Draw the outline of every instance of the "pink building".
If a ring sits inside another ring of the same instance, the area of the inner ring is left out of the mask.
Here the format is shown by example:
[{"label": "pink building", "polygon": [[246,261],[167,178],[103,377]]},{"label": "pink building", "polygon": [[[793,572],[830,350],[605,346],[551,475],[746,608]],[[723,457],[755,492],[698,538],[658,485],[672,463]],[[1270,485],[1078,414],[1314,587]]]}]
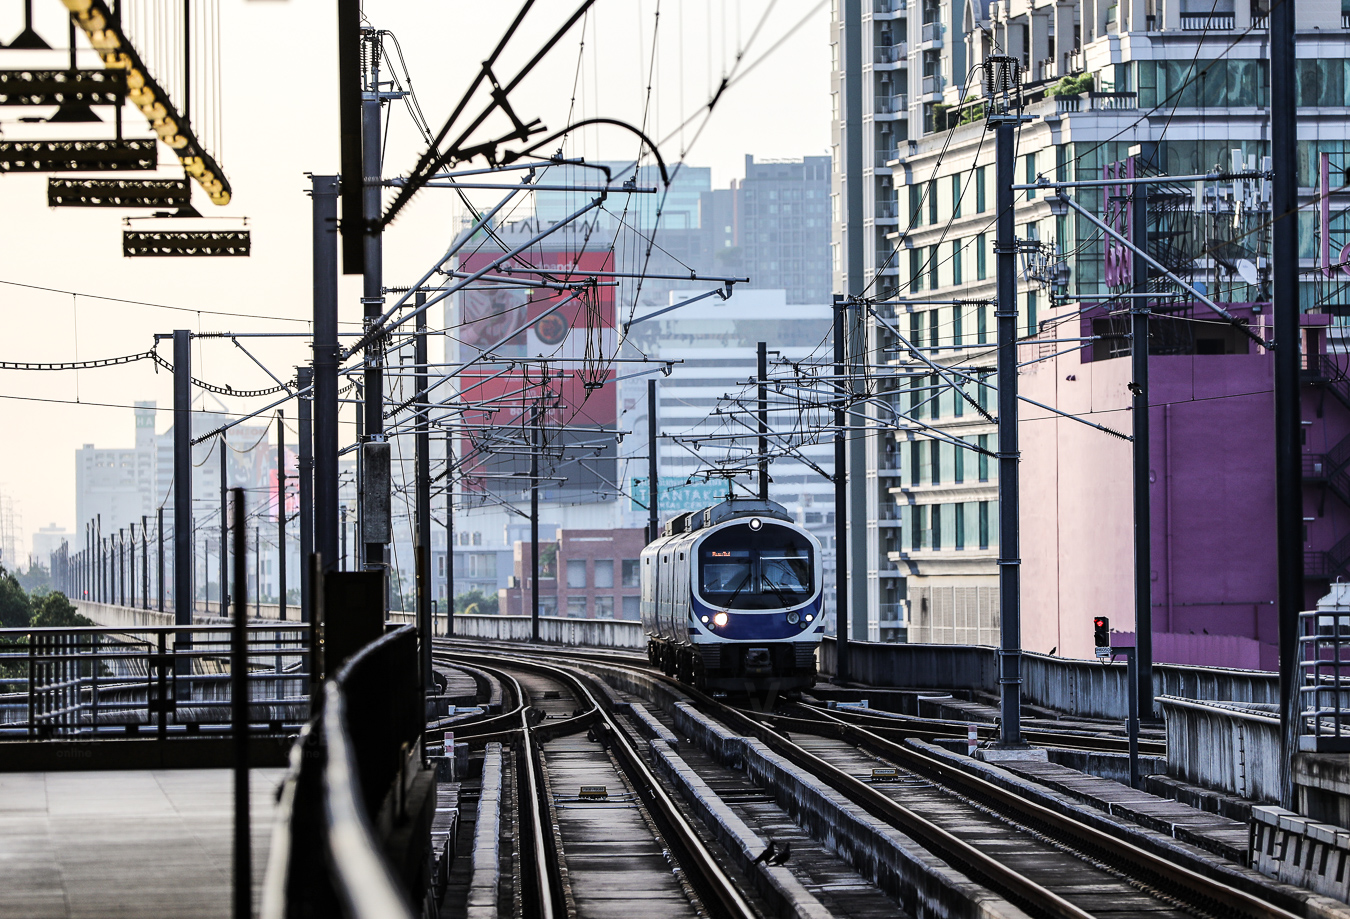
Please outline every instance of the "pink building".
[{"label": "pink building", "polygon": [[[1200,353],[1150,355],[1152,600],[1155,660],[1260,669],[1277,669],[1273,373],[1273,355],[1225,328],[1218,343]],[[1024,403],[1021,409],[1022,484],[1023,648],[1078,658],[1093,656],[1092,616],[1105,614],[1129,644],[1134,633],[1132,498],[1132,444]],[[1303,315],[1306,354],[1303,393],[1307,599],[1309,609],[1333,579],[1350,574],[1350,388],[1345,379],[1346,356],[1326,353],[1327,316]],[[1026,365],[1018,381],[1023,395],[1127,434],[1131,431],[1130,359],[1083,351]],[[1269,313],[1234,304],[1233,311],[1256,327],[1269,324]],[[1058,346],[1023,345],[1024,362]],[[1084,336],[1092,333],[1092,319],[1083,319]]]},{"label": "pink building", "polygon": [[[539,586],[541,615],[604,619],[640,620],[640,587],[638,559],[645,542],[642,529],[584,530],[561,529],[557,541],[540,544],[540,579]],[[532,546],[525,541],[514,544],[514,573],[510,586],[499,591],[499,610],[506,615],[529,615],[531,598],[530,575]]]}]

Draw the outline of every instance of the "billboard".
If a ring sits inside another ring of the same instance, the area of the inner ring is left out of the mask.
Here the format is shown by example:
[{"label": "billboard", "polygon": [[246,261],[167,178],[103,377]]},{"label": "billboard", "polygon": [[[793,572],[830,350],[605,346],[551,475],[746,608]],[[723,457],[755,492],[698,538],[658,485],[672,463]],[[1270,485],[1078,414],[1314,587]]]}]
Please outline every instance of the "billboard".
[{"label": "billboard", "polygon": [[[457,341],[460,362],[491,355],[459,375],[459,397],[465,407],[461,456],[465,458],[465,489],[489,491],[512,500],[528,495],[532,424],[536,407],[540,412],[542,450],[541,474],[558,478],[540,484],[543,499],[582,499],[596,491],[612,491],[617,471],[615,431],[617,423],[617,388],[609,361],[617,349],[613,287],[597,286],[580,291],[509,287],[498,281],[484,281],[459,294],[459,322],[451,333]],[[514,276],[527,280],[582,281],[588,273],[613,271],[611,252],[533,252],[512,262]],[[463,272],[480,271],[501,255],[496,252],[461,255],[458,268]]]},{"label": "billboard", "polygon": [[[726,499],[728,489],[726,481],[716,480],[688,482],[684,476],[659,476],[659,511],[662,516],[700,510],[720,503]],[[633,477],[630,481],[631,510],[645,513],[649,500],[649,485],[647,477]]]}]

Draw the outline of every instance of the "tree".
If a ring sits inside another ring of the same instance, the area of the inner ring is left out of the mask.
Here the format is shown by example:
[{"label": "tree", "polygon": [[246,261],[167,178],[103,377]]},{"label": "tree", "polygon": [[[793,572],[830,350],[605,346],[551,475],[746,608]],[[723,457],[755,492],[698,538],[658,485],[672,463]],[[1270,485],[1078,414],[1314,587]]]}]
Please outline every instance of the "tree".
[{"label": "tree", "polygon": [[16,576],[19,583],[32,597],[47,593],[53,588],[49,570],[44,566],[37,564],[32,564],[26,572],[20,571],[16,572]]},{"label": "tree", "polygon": [[78,613],[64,593],[58,591],[47,594],[34,603],[34,614],[31,624],[35,627],[58,627],[62,628],[93,627],[97,624],[87,617]]},{"label": "tree", "polygon": [[15,576],[0,565],[0,627],[11,628],[23,628],[30,624],[32,616],[32,607],[30,599]]},{"label": "tree", "polygon": [[459,594],[455,599],[455,613],[466,615],[496,615],[499,609],[497,595],[485,595],[479,588]]}]

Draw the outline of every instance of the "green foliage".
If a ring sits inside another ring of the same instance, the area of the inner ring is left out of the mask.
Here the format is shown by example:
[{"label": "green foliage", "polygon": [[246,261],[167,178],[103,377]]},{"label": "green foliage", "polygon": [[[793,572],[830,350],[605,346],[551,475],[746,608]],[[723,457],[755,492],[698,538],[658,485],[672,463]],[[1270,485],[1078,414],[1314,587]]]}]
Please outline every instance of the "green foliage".
[{"label": "green foliage", "polygon": [[457,595],[455,599],[455,610],[456,614],[473,615],[496,615],[500,609],[497,595],[487,595],[477,588]]},{"label": "green foliage", "polygon": [[63,592],[49,592],[33,603],[34,614],[31,624],[36,627],[58,627],[62,628],[91,627],[97,625],[94,621],[79,613]]},{"label": "green foliage", "polygon": [[16,572],[17,579],[22,587],[33,597],[49,593],[53,586],[48,569],[40,565],[31,565],[27,572],[20,571]]},{"label": "green foliage", "polygon": [[1069,75],[1062,78],[1046,90],[1048,96],[1073,96],[1094,89],[1094,75],[1090,73],[1076,75]]},{"label": "green foliage", "polygon": [[556,543],[552,543],[541,546],[539,554],[540,572],[540,578],[557,578],[557,555],[558,547]]},{"label": "green foliage", "polygon": [[9,628],[21,628],[30,625],[32,617],[32,605],[30,599],[16,577],[0,565],[0,627]]}]

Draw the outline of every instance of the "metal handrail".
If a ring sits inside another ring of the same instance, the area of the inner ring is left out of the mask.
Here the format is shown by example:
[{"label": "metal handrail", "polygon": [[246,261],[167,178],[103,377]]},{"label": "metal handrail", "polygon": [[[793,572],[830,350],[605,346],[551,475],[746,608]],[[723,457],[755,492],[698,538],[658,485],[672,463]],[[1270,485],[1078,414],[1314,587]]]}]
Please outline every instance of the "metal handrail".
[{"label": "metal handrail", "polygon": [[[324,772],[324,808],[327,826],[327,841],[334,868],[334,881],[350,916],[360,919],[413,919],[413,915],[399,889],[393,874],[382,855],[360,792],[360,774],[347,726],[346,701],[340,681],[340,676],[325,687],[324,702],[323,736],[327,747],[327,761]],[[369,646],[345,667],[344,672],[384,639]]]}]

